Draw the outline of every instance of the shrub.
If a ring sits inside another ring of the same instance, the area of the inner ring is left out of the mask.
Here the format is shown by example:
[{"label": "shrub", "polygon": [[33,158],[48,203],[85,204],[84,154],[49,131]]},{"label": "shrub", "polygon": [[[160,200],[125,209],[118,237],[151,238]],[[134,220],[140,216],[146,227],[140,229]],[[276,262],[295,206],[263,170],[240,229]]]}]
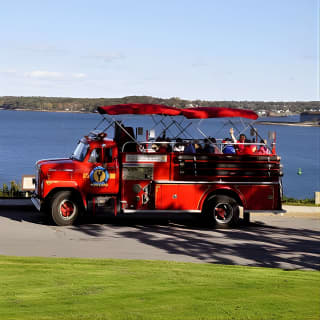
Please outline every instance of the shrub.
[{"label": "shrub", "polygon": [[22,195],[21,186],[14,181],[11,181],[10,184],[10,189],[6,183],[3,183],[2,188],[0,186],[0,196],[3,197],[18,197]]}]

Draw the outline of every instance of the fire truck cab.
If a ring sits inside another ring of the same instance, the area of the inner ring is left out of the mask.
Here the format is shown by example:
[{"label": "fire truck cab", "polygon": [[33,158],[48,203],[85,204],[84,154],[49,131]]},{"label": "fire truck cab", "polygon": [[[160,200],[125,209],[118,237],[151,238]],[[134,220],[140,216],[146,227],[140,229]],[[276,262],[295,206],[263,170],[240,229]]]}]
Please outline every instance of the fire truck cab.
[{"label": "fire truck cab", "polygon": [[[114,115],[134,114],[147,115],[156,115],[170,118],[171,124],[156,120],[164,126],[164,131],[168,131],[171,125],[175,125],[181,134],[189,126],[176,121],[175,117],[180,116],[187,119],[198,119],[216,117],[231,117],[238,116],[256,120],[257,116],[254,111],[224,108],[192,108],[180,109],[159,105],[133,104],[99,107],[98,111],[109,125],[103,130],[95,130],[80,140],[72,156],[67,159],[40,160],[36,164],[36,188],[32,200],[38,210],[45,212],[53,219],[54,223],[61,226],[74,224],[84,213],[117,215],[121,214],[150,213],[156,214],[171,213],[179,214],[190,213],[204,217],[211,225],[232,226],[238,223],[240,212],[263,210],[281,211],[281,198],[282,194],[280,157],[276,155],[274,148],[270,148],[268,153],[262,154],[255,152],[228,154],[221,152],[209,152],[178,151],[173,147],[178,144],[191,145],[194,141],[188,138],[182,139],[175,137],[169,139],[149,139],[150,134],[148,130],[145,141],[138,141],[133,128],[124,126],[120,121],[113,119]],[[114,137],[110,140],[105,132],[111,127],[114,128]],[[221,141],[214,146],[222,151],[225,143]],[[210,136],[204,140],[210,143]],[[255,142],[256,148],[259,142]]]}]

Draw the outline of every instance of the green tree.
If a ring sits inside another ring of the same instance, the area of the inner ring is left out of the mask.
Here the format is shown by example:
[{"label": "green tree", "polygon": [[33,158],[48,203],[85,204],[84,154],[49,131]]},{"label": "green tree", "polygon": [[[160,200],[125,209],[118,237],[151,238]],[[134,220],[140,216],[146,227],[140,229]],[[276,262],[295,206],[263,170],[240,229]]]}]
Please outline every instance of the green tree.
[{"label": "green tree", "polygon": [[11,197],[18,196],[20,192],[18,184],[14,181],[11,181],[10,184],[10,195]]},{"label": "green tree", "polygon": [[8,196],[9,194],[9,189],[7,185],[7,184],[4,183],[2,189],[2,195],[4,196]]}]

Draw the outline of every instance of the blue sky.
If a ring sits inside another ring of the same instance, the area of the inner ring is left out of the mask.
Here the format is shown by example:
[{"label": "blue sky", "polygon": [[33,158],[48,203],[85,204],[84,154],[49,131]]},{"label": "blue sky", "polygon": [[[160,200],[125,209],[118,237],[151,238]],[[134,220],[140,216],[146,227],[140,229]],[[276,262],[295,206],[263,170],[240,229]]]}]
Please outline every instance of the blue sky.
[{"label": "blue sky", "polygon": [[37,0],[20,1],[16,0],[2,1],[0,25],[1,44],[0,57],[0,95],[29,96],[101,97],[109,98],[136,95],[146,95],[165,98],[178,97],[185,99],[218,100],[302,101],[319,100],[319,0],[205,0],[191,1],[187,0],[155,1],[138,0],[126,1]]}]

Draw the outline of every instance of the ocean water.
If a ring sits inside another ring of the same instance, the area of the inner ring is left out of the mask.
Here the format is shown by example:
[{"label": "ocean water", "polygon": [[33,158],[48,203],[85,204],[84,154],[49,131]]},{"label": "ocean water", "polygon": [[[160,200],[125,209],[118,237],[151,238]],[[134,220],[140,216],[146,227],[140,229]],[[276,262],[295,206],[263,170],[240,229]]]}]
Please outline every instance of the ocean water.
[{"label": "ocean water", "polygon": [[[35,162],[40,159],[67,157],[71,155],[79,139],[93,129],[101,119],[100,114],[56,113],[24,111],[10,111],[0,110],[0,185],[14,180],[19,183],[23,174],[35,174]],[[320,127],[307,127],[272,125],[264,125],[254,124],[261,136],[268,138],[268,131],[276,131],[277,137],[277,152],[281,157],[284,168],[283,186],[285,196],[301,199],[314,197],[314,191],[320,191]],[[233,118],[232,123],[223,119],[213,119],[201,122],[200,128],[208,135],[223,138],[228,136],[229,127],[243,126]],[[135,126],[152,125],[152,119],[125,116],[121,118]],[[296,116],[278,119],[273,117],[271,120],[299,121]],[[196,135],[196,130],[189,127],[187,131]],[[167,135],[174,130],[174,126],[167,129]],[[112,130],[107,133],[112,137]],[[303,174],[298,175],[299,168]],[[156,131],[161,127],[157,125]],[[197,132],[198,138],[202,136]],[[183,121],[177,117],[177,121]],[[265,118],[259,120],[269,120]]]}]

